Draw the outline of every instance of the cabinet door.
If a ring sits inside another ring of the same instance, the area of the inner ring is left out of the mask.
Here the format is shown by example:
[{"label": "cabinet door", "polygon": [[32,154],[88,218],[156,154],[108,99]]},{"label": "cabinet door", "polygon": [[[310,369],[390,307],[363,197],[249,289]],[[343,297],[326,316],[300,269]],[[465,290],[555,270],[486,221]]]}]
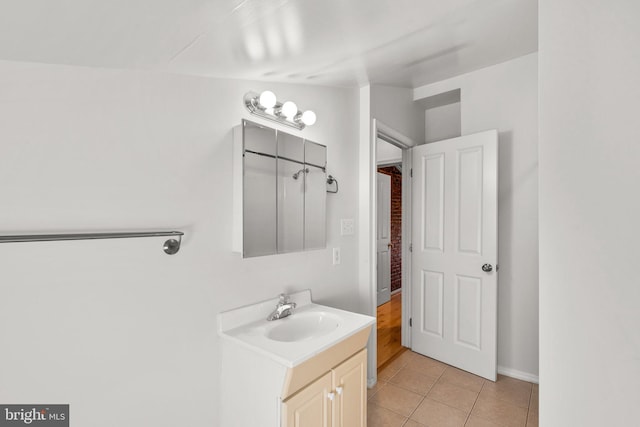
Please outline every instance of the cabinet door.
[{"label": "cabinet door", "polygon": [[246,152],[244,156],[244,191],[243,214],[243,257],[250,257],[275,254],[277,245],[276,216],[277,210],[276,187],[276,159],[258,154]]},{"label": "cabinet door", "polygon": [[280,158],[277,159],[277,253],[284,253],[302,251],[304,248],[304,202],[305,196],[304,192],[305,170],[304,164],[299,163]]},{"label": "cabinet door", "polygon": [[367,394],[366,387],[366,348],[337,367],[332,372],[334,389],[336,394],[335,402],[333,412],[333,422],[332,427],[366,427]]},{"label": "cabinet door", "polygon": [[326,182],[327,178],[326,173],[324,170],[314,166],[306,166],[304,208],[304,246],[305,250],[326,248],[326,190],[327,186]]},{"label": "cabinet door", "polygon": [[305,185],[304,216],[305,220],[304,245],[305,250],[326,248],[326,199],[327,191],[326,158],[326,147],[305,139],[305,165],[307,173],[305,175]]},{"label": "cabinet door", "polygon": [[309,385],[282,403],[282,427],[331,427],[331,402],[328,397],[332,389],[332,373],[328,373]]},{"label": "cabinet door", "polygon": [[277,215],[276,182],[276,134],[275,130],[244,120],[243,125],[244,129],[243,136],[243,257],[250,257],[275,254],[276,250],[277,229],[276,220]]}]

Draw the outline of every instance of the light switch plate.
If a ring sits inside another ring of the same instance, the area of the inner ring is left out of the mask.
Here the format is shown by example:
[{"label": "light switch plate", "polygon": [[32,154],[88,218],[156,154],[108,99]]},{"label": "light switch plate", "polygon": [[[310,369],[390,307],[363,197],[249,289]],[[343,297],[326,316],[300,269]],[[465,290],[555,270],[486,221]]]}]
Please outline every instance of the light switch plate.
[{"label": "light switch plate", "polygon": [[355,226],[354,219],[341,219],[341,235],[345,236],[346,235],[351,235],[355,234]]}]

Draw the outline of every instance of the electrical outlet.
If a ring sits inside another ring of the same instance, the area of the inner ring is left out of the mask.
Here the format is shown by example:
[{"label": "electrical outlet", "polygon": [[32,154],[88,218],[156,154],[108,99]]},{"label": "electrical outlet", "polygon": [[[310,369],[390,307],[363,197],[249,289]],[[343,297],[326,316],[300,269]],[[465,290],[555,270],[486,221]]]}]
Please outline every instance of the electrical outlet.
[{"label": "electrical outlet", "polygon": [[333,248],[333,265],[337,265],[341,263],[341,254],[340,249],[338,246],[337,248]]},{"label": "electrical outlet", "polygon": [[353,235],[355,232],[355,226],[354,219],[342,219],[341,222],[341,235],[345,236],[346,235]]}]

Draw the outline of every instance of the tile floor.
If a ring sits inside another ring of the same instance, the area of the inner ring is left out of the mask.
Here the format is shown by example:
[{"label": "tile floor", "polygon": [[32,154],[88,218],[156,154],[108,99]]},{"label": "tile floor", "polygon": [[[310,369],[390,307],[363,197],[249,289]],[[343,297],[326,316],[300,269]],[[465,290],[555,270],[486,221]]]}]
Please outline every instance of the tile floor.
[{"label": "tile floor", "polygon": [[499,375],[496,384],[490,381],[410,351],[406,351],[382,370],[378,376],[378,382],[375,387],[369,390],[368,413],[368,427],[516,427],[538,427],[538,385]]}]

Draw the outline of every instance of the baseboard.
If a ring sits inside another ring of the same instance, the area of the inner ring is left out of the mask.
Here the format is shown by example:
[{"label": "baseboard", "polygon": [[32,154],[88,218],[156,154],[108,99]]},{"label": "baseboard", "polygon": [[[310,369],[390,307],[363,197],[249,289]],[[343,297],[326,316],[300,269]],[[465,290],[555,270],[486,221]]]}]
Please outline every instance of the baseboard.
[{"label": "baseboard", "polygon": [[521,380],[537,384],[539,384],[539,376],[514,369],[498,366],[497,370],[498,374],[504,375],[510,377]]}]

